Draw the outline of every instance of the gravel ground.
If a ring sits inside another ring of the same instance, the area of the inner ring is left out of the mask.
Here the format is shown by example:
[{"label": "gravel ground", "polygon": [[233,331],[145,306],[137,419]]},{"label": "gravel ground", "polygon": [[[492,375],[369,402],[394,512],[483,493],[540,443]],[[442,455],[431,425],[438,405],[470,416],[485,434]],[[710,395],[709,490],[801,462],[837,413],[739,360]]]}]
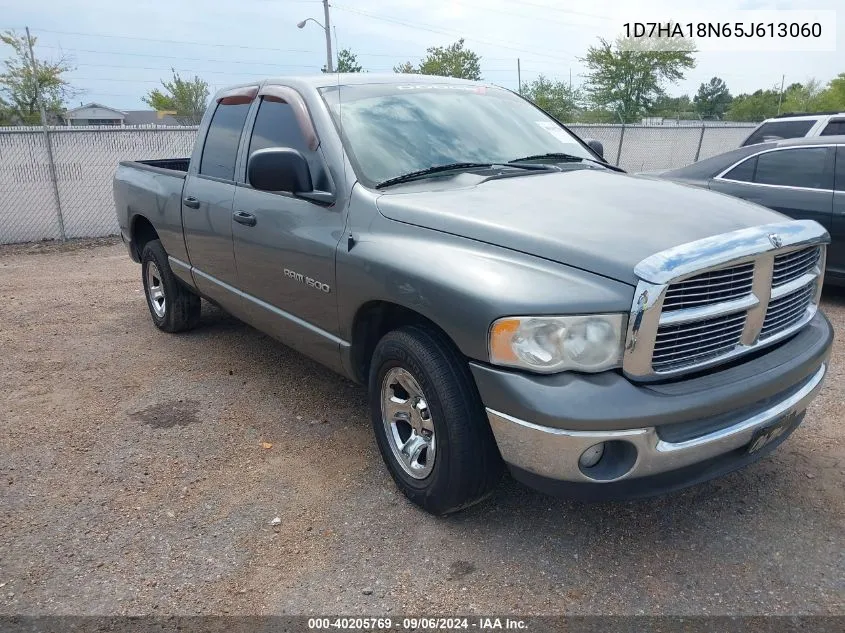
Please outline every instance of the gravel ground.
[{"label": "gravel ground", "polygon": [[473,614],[845,614],[845,428],[842,423],[845,341],[845,293],[826,293],[824,308],[837,330],[831,373],[801,428],[772,456],[738,473],[669,497],[626,503],[586,504],[546,497],[506,479],[489,501],[451,518],[434,518],[413,507],[397,492],[378,455],[369,426],[363,390],[207,304],[198,330],[170,336],[153,328],[141,290],[140,271],[118,243],[102,240],[61,245],[0,248],[0,416],[3,430],[0,445],[0,614]]}]

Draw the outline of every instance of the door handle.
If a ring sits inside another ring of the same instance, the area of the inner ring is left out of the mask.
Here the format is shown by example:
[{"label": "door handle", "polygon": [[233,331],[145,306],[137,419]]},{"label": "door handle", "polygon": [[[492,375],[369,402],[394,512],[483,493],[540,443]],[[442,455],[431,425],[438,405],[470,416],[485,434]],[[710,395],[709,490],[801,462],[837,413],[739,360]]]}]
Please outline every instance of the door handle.
[{"label": "door handle", "polygon": [[184,205],[190,208],[195,209],[199,209],[200,205],[200,201],[196,197],[190,196],[184,198],[183,201]]},{"label": "door handle", "polygon": [[255,226],[257,222],[257,219],[255,215],[244,211],[238,211],[233,214],[233,219],[237,222],[243,225],[248,226]]}]

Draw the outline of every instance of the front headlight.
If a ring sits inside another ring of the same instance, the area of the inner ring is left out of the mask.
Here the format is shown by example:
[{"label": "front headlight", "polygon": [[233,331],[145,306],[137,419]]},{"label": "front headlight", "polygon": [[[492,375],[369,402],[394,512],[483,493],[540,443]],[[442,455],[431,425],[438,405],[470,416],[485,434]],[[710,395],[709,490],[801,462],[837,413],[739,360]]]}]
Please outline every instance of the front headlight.
[{"label": "front headlight", "polygon": [[495,321],[491,327],[489,346],[491,364],[517,367],[541,373],[552,373],[570,370],[585,372],[598,372],[620,366],[623,352],[626,315],[621,314],[545,317],[507,317]]}]

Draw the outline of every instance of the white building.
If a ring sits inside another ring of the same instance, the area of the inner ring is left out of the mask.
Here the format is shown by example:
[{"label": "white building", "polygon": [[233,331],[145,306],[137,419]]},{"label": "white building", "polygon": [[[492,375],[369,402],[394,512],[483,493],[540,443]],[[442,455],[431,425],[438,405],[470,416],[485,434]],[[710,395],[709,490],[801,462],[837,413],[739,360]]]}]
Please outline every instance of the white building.
[{"label": "white building", "polygon": [[122,111],[94,102],[66,111],[63,116],[65,124],[69,126],[132,126],[141,125],[176,126],[181,124],[172,115],[153,110],[127,111]]}]

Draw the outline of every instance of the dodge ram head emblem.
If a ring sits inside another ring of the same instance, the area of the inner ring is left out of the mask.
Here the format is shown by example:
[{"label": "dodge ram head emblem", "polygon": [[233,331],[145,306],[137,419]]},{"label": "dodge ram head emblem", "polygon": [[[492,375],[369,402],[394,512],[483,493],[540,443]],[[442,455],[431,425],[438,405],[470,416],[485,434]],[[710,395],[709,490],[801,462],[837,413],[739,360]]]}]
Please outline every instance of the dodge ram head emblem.
[{"label": "dodge ram head emblem", "polygon": [[780,248],[783,244],[782,238],[776,233],[772,233],[767,236],[769,240],[775,248]]}]

